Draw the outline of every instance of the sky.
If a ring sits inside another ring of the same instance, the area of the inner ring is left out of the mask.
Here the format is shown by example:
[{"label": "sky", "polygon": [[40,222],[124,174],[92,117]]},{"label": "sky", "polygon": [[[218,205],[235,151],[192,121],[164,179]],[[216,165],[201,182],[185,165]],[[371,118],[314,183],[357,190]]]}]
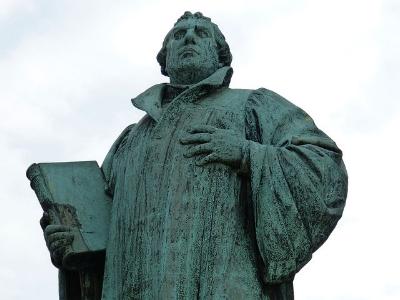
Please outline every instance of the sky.
[{"label": "sky", "polygon": [[0,153],[2,169],[0,176],[0,299],[57,299],[57,270],[51,265],[39,223],[42,211],[25,175],[26,167],[35,162],[95,160],[101,163],[111,144],[126,126],[139,120],[144,114],[131,105],[130,99],[155,84],[169,80],[162,75],[155,58],[165,35],[184,11],[200,11],[217,23],[227,39],[233,54],[233,76],[230,87],[254,89],[264,87],[277,92],[310,114],[319,128],[332,137],[343,151],[349,178],[348,200],[343,216],[329,239],[314,255],[313,259],[297,275],[294,281],[296,300],[331,299],[351,300],[376,299],[391,300],[400,299],[400,220],[399,176],[400,82],[400,2],[395,0],[326,0],[202,1],[182,0],[156,1],[0,0]]}]

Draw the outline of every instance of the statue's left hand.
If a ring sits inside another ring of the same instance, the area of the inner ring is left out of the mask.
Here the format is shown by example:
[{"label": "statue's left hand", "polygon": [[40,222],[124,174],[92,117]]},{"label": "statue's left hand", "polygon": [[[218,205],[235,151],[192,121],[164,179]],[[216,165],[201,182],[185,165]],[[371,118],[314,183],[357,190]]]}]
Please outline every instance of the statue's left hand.
[{"label": "statue's left hand", "polygon": [[181,144],[189,146],[184,156],[189,157],[198,156],[199,158],[196,163],[198,165],[203,165],[208,163],[217,162],[223,163],[235,169],[243,169],[243,163],[246,157],[246,153],[249,142],[233,130],[223,129],[218,128],[208,125],[198,125],[190,128],[184,136],[180,140]]}]

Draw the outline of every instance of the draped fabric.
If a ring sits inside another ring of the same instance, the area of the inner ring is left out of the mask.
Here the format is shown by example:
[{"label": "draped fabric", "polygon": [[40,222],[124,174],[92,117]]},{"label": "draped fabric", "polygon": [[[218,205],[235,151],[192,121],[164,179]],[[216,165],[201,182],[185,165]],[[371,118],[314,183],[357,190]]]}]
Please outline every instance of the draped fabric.
[{"label": "draped fabric", "polygon": [[[112,218],[106,257],[102,299],[293,299],[292,281],[296,272],[310,260],[312,253],[326,240],[341,215],[344,206],[347,188],[347,178],[340,151],[332,140],[317,128],[309,116],[300,109],[273,92],[263,89],[255,91],[228,89],[231,73],[231,68],[222,68],[205,80],[187,89],[176,97],[163,109],[161,104],[165,85],[157,85],[133,100],[135,106],[146,111],[147,115],[137,124],[129,126],[114,143],[103,164],[103,170],[113,197]],[[200,166],[195,165],[196,158],[184,158],[185,147],[178,142],[187,128],[194,124],[206,124],[235,131],[249,141],[246,157],[249,173],[244,174],[225,165],[217,163]]]},{"label": "draped fabric", "polygon": [[267,282],[281,282],[291,277],[311,259],[311,255],[327,239],[343,212],[347,191],[347,174],[342,159],[342,153],[333,141],[315,126],[314,122],[306,113],[275,93],[261,88],[250,96],[247,112],[247,134],[251,139],[249,152],[251,197],[254,210],[257,243],[265,265],[264,275]]}]

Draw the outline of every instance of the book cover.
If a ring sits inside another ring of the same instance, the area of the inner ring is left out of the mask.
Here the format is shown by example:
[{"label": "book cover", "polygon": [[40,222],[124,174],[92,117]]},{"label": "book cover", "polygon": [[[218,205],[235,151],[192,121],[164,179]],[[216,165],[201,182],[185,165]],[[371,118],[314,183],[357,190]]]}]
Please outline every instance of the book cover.
[{"label": "book cover", "polygon": [[63,263],[71,268],[77,267],[81,268],[86,265],[89,267],[92,262],[93,253],[105,250],[108,237],[108,232],[112,200],[110,196],[106,194],[105,190],[106,184],[103,174],[96,161],[83,161],[79,162],[68,162],[40,163],[31,165],[27,171],[27,176],[31,183],[31,187],[35,192],[42,208],[49,214],[51,224],[58,224],[70,226],[77,232],[71,246],[64,258]]}]

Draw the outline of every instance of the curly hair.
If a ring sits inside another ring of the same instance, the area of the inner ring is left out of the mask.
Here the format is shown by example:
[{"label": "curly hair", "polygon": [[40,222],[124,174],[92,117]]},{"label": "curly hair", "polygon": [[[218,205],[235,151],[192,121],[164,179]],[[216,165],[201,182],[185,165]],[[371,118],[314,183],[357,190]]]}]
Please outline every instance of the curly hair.
[{"label": "curly hair", "polygon": [[[230,66],[232,61],[232,55],[228,44],[226,41],[224,36],[216,24],[212,23],[210,18],[203,16],[202,12],[197,12],[193,14],[187,10],[175,23],[174,26],[183,20],[186,20],[190,18],[201,19],[210,22],[212,26],[217,46],[217,50],[220,63],[224,66]],[[168,33],[164,39],[161,49],[157,55],[157,60],[161,67],[161,72],[163,75],[168,76],[168,74],[166,70],[167,44],[171,36],[173,29],[171,29]]]}]

